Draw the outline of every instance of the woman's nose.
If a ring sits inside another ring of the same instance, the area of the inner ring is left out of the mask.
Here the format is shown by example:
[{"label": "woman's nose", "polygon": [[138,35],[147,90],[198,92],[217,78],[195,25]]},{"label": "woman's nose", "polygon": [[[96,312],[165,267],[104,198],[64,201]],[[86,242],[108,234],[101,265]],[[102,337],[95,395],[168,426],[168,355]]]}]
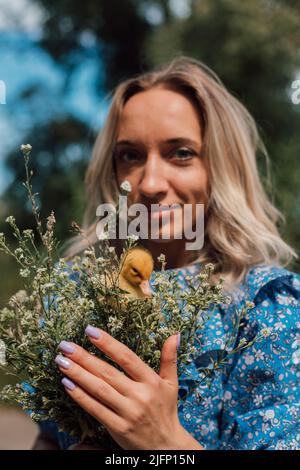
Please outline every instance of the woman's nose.
[{"label": "woman's nose", "polygon": [[142,171],[141,180],[140,179],[139,189],[141,193],[144,197],[150,198],[161,199],[167,192],[169,187],[169,183],[167,177],[165,169],[164,161],[157,155],[148,156]]}]

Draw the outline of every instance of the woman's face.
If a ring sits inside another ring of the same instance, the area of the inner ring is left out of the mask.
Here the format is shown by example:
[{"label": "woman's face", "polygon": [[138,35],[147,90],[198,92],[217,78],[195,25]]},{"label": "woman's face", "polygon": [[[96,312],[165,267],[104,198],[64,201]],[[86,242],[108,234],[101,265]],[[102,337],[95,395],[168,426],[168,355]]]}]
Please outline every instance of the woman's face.
[{"label": "woman's face", "polygon": [[[185,204],[191,204],[193,208],[193,219],[196,215],[195,209],[197,203],[206,203],[205,192],[207,188],[207,173],[200,153],[202,145],[200,121],[197,110],[190,100],[181,93],[157,87],[144,92],[137,93],[128,100],[121,115],[115,155],[115,164],[117,179],[119,186],[125,179],[131,183],[132,191],[129,196],[129,205],[136,203],[141,203],[145,205],[149,212],[152,204],[158,204],[162,206],[179,205],[182,209]],[[173,211],[159,207],[156,211],[149,215],[148,224],[155,219],[170,224],[168,228],[172,239],[176,238],[177,229]],[[169,222],[166,216],[169,212]]]}]

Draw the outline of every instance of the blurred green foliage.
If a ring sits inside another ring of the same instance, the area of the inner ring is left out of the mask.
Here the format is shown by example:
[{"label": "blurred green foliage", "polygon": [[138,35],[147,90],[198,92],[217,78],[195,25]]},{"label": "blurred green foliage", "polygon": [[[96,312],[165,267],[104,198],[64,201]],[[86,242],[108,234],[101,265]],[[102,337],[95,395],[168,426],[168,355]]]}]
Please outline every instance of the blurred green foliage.
[{"label": "blurred green foliage", "polygon": [[[86,50],[82,45],[87,37],[96,43],[100,71],[104,62],[105,91],[109,91],[122,79],[162,63],[180,54],[189,55],[202,61],[214,70],[233,94],[245,104],[256,119],[270,155],[274,190],[271,197],[286,216],[287,224],[281,229],[285,239],[299,250],[300,246],[300,226],[298,222],[300,209],[300,167],[299,162],[300,140],[300,106],[293,105],[290,97],[291,85],[300,67],[300,4],[298,0],[252,0],[248,3],[237,0],[186,0],[182,15],[174,6],[177,2],[165,0],[86,0],[82,3],[71,0],[31,0],[44,8],[46,13],[43,34],[40,44],[66,72],[66,87],[70,81],[78,63],[83,59]],[[83,177],[94,137],[84,123],[68,114],[57,113],[46,123],[32,129],[24,141],[32,144],[33,148],[31,163],[34,173],[33,184],[39,196],[44,218],[54,209],[58,223],[57,233],[60,238],[68,238],[70,222],[75,219],[80,223],[84,206]],[[33,222],[25,191],[21,184],[24,179],[24,168],[20,152],[16,151],[7,156],[7,164],[14,178],[2,198],[0,209],[0,230],[5,231],[4,218],[10,214],[14,214],[21,228],[32,227]],[[15,267],[1,257],[1,268],[6,274],[0,285],[0,304],[4,303],[12,292],[19,288]],[[98,88],[99,96],[103,93],[103,80],[99,78]],[[300,271],[300,263],[296,264],[290,268]],[[26,91],[22,98],[26,101]],[[35,92],[31,89],[29,95]]]}]

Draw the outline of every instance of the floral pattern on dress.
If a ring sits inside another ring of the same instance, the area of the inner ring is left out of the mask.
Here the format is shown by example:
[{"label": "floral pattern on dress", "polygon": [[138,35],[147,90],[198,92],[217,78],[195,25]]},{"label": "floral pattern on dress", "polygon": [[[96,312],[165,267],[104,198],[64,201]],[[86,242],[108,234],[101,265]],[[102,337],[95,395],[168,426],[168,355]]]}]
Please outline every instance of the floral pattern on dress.
[{"label": "floral pattern on dress", "polygon": [[[181,423],[205,449],[240,450],[262,450],[266,449],[287,450],[300,449],[300,280],[300,276],[283,268],[266,265],[257,265],[250,270],[238,293],[232,296],[234,302],[228,307],[220,306],[210,322],[200,334],[205,340],[205,346],[193,364],[201,363],[201,358],[206,357],[209,349],[216,352],[216,343],[222,348],[222,342],[228,334],[234,334],[236,338],[236,346],[243,338],[250,340],[265,330],[271,335],[234,355],[229,362],[229,366],[216,373],[209,388],[204,384],[199,384],[198,388],[186,396],[186,402],[178,409]],[[241,308],[245,301],[252,301],[255,305],[249,312],[246,322],[236,331],[232,331],[233,310]],[[190,379],[179,378],[180,391],[189,389]],[[194,381],[199,381],[199,369],[193,368]],[[184,289],[184,272],[181,272],[182,280]]]}]

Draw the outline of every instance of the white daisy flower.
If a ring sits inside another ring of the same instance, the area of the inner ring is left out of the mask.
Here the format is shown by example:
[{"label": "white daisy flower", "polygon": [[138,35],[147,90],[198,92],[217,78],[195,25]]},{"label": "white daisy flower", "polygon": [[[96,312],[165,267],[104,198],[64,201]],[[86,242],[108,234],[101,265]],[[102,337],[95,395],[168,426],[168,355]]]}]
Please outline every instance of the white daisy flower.
[{"label": "white daisy flower", "polygon": [[132,187],[129,181],[126,180],[121,183],[120,188],[121,189],[126,193],[130,193],[132,191]]}]

